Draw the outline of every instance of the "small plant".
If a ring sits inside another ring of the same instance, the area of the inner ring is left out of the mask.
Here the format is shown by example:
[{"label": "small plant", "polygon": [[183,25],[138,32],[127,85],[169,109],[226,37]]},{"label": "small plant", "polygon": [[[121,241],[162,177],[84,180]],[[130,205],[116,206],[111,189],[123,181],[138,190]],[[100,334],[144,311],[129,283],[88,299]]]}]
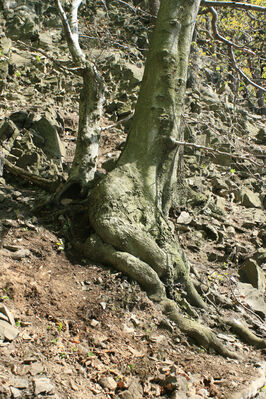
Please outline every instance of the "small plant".
[{"label": "small plant", "polygon": [[63,251],[64,249],[64,244],[62,240],[61,239],[57,241],[59,242],[56,242],[57,247],[57,251]]},{"label": "small plant", "polygon": [[237,171],[233,168],[231,168],[230,171],[231,174],[233,174]]},{"label": "small plant", "polygon": [[134,370],[134,365],[130,363],[129,365],[128,363],[128,366],[131,371]]},{"label": "small plant", "polygon": [[59,358],[62,359],[66,358],[66,353],[64,352],[60,353],[59,354]]},{"label": "small plant", "polygon": [[57,338],[55,338],[51,340],[50,343],[55,344],[56,346],[57,342]]},{"label": "small plant", "polygon": [[18,71],[15,72],[16,77],[20,78],[21,77],[21,73]]},{"label": "small plant", "polygon": [[40,56],[38,55],[35,57],[36,61],[40,62],[41,60]]},{"label": "small plant", "polygon": [[21,327],[21,321],[19,320],[18,319],[15,323],[16,327]]},{"label": "small plant", "polygon": [[1,295],[1,300],[9,300],[9,296],[7,295],[7,291],[4,287],[3,290],[3,295]]},{"label": "small plant", "polygon": [[63,323],[61,322],[59,322],[58,328],[59,334],[61,332],[63,327]]},{"label": "small plant", "polygon": [[92,351],[88,351],[87,355],[89,356],[87,357],[91,357],[95,356],[93,352]]}]

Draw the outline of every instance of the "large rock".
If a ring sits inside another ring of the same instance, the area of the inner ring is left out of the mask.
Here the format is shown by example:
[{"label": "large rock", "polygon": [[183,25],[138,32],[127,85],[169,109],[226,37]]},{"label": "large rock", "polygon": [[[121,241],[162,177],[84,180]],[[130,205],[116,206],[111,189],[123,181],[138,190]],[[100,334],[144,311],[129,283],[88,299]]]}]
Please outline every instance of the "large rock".
[{"label": "large rock", "polygon": [[23,6],[16,7],[13,12],[8,13],[6,23],[6,35],[10,38],[14,40],[31,39],[37,39],[40,27],[36,20],[36,15],[31,8],[30,8],[25,5],[21,5]]},{"label": "large rock", "polygon": [[261,204],[262,206],[259,196],[259,194],[255,193],[248,188],[247,187],[243,187],[237,194],[236,199],[238,199],[243,206],[250,208],[261,208]]},{"label": "large rock", "polygon": [[39,120],[32,123],[32,129],[40,136],[44,139],[44,144],[42,148],[45,154],[50,158],[54,158],[60,161],[65,155],[65,149],[63,144],[61,141],[56,128],[51,122],[48,118],[43,117]]},{"label": "large rock", "polygon": [[4,120],[0,126],[0,143],[6,142],[3,144],[2,144],[8,151],[10,150],[15,140],[19,135],[20,133],[15,124],[15,123],[10,120]]},{"label": "large rock", "polygon": [[242,281],[245,282],[252,284],[252,286],[256,288],[262,292],[264,292],[265,284],[265,277],[263,272],[254,259],[247,259],[241,267],[239,272]]},{"label": "large rock", "polygon": [[264,301],[264,294],[259,291],[258,289],[254,288],[251,284],[243,283],[238,283],[237,287],[240,295],[245,298],[245,302],[250,306],[250,308],[264,318],[265,318],[266,314],[266,305]]},{"label": "large rock", "polygon": [[0,82],[2,87],[3,85],[3,83],[8,75],[9,69],[9,63],[8,56],[10,51],[11,45],[12,44],[11,40],[4,36],[0,38],[0,50],[2,55],[0,58]]},{"label": "large rock", "polygon": [[5,339],[9,341],[10,341],[14,340],[17,336],[19,332],[17,328],[14,327],[6,321],[4,320],[0,320],[0,339]]}]

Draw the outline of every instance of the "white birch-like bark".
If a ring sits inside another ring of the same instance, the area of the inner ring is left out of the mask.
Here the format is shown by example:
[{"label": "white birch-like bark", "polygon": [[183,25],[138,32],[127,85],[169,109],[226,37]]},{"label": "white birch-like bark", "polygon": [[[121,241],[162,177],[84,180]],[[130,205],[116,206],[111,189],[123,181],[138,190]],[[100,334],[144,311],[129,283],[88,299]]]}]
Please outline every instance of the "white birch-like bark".
[{"label": "white birch-like bark", "polygon": [[68,182],[63,191],[66,191],[71,185],[75,184],[79,185],[81,193],[85,195],[89,184],[94,178],[97,166],[100,129],[100,119],[102,111],[103,95],[103,86],[101,78],[96,68],[86,57],[80,46],[79,41],[78,10],[83,0],[72,0],[69,15],[67,15],[62,5],[60,0],[56,0],[57,9],[61,18],[67,43],[73,60],[76,66],[80,67],[79,74],[83,80],[83,87],[80,94],[79,115],[79,122],[78,135],[76,149],[74,158],[70,172]]}]

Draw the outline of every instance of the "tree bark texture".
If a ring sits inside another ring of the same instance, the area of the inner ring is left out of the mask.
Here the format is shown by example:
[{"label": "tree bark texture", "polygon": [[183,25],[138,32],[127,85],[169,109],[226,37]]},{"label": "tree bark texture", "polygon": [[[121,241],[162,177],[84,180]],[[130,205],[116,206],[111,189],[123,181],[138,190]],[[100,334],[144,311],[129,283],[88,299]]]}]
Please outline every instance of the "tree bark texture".
[{"label": "tree bark texture", "polygon": [[[211,330],[196,321],[183,316],[178,305],[188,313],[193,314],[192,306],[208,309],[200,296],[190,278],[189,265],[184,254],[177,241],[173,227],[167,218],[172,199],[177,186],[177,167],[180,151],[175,142],[182,139],[180,125],[185,93],[188,63],[191,42],[200,0],[162,0],[151,42],[143,79],[135,112],[125,148],[115,168],[93,188],[88,197],[88,222],[94,231],[82,246],[83,253],[93,260],[110,265],[137,281],[158,304],[166,315],[178,325],[180,329],[207,349],[211,347],[225,356],[235,357],[236,355],[222,344]],[[183,286],[187,295],[186,301],[174,287],[177,282]]]}]

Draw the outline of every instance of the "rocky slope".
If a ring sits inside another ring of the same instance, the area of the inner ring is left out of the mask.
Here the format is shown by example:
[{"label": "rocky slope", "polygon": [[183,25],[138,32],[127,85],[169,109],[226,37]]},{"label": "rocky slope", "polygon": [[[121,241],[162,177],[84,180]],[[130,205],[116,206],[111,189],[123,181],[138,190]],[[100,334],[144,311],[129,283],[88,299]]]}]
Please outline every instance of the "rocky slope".
[{"label": "rocky slope", "polygon": [[[263,360],[265,352],[251,349],[226,330],[216,330],[219,337],[243,355],[243,361],[230,361],[211,354],[187,341],[173,325],[166,321],[140,289],[119,274],[95,265],[75,255],[65,238],[70,221],[67,215],[58,213],[47,219],[31,215],[33,205],[46,198],[47,193],[34,185],[38,179],[30,183],[21,178],[21,170],[6,166],[0,161],[0,236],[1,240],[0,259],[0,358],[0,398],[42,397],[53,398],[140,398],[144,397],[199,398],[262,398],[265,379]],[[258,336],[265,336],[265,203],[263,159],[265,155],[265,121],[261,115],[251,113],[244,98],[233,93],[224,73],[217,69],[217,62],[204,55],[196,54],[189,76],[184,121],[184,141],[193,144],[185,146],[183,169],[186,183],[194,193],[190,201],[180,201],[170,212],[177,234],[191,264],[191,271],[201,280],[202,293],[217,312],[217,319],[213,319],[213,328],[221,313],[252,328]],[[15,1],[0,1],[0,22],[2,29],[0,40],[0,69],[1,73],[0,128],[1,156],[17,167],[44,179],[56,179],[58,175],[66,177],[74,152],[78,119],[78,98],[81,82],[68,69],[72,66],[54,7],[31,1]],[[123,147],[142,76],[145,52],[138,49],[147,45],[150,27],[147,20],[136,27],[137,18],[111,8],[108,17],[104,8],[95,13],[91,7],[89,17],[82,11],[81,29],[85,36],[95,37],[90,41],[82,37],[82,44],[105,78],[106,92],[105,110],[102,127],[99,174],[112,168]],[[112,44],[99,39],[108,37],[104,26],[109,17],[108,31],[112,36]],[[54,60],[61,60],[60,71],[55,67]],[[128,51],[121,50],[121,39]],[[208,297],[209,286],[215,295]]]}]

